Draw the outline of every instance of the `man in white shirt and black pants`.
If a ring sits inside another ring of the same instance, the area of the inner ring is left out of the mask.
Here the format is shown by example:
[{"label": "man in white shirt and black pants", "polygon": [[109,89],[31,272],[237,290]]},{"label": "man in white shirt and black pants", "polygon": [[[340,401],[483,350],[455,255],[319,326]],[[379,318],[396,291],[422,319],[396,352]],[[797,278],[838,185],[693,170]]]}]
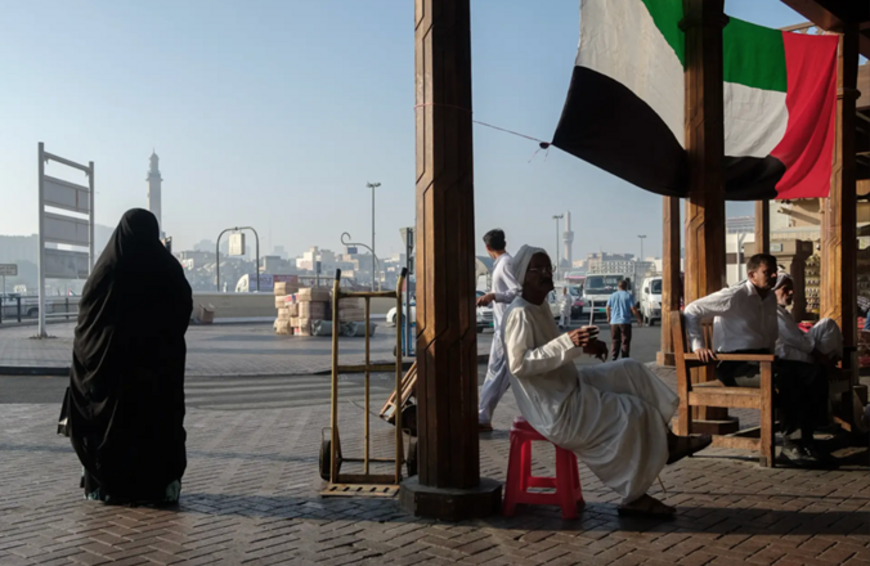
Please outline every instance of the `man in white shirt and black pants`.
[{"label": "man in white shirt and black pants", "polygon": [[495,260],[492,278],[492,291],[477,300],[477,306],[485,306],[493,303],[493,320],[494,332],[486,378],[481,390],[479,404],[479,429],[483,432],[492,431],[491,419],[497,405],[510,385],[510,378],[502,333],[502,324],[505,312],[513,300],[521,291],[520,286],[515,280],[511,266],[512,256],[507,253],[505,235],[501,229],[495,229],[486,233],[483,238],[489,256]]},{"label": "man in white shirt and black pants", "polygon": [[[756,254],[747,261],[748,280],[695,301],[685,308],[686,331],[693,351],[705,362],[716,360],[716,353],[740,353],[775,354],[778,335],[777,302],[773,289],[777,278],[777,263],[773,256],[766,254]],[[814,403],[820,389],[815,372],[800,372],[790,364],[774,362],[774,377],[778,403],[782,417],[783,449],[780,457],[781,463],[802,467],[830,467],[830,459],[816,449],[811,439],[816,417],[805,409]],[[726,386],[758,387],[760,383],[758,364],[747,362],[720,362],[716,369],[716,376]],[[713,319],[713,349],[706,348],[703,339],[702,321]],[[798,430],[801,434],[800,440],[793,438]]]}]

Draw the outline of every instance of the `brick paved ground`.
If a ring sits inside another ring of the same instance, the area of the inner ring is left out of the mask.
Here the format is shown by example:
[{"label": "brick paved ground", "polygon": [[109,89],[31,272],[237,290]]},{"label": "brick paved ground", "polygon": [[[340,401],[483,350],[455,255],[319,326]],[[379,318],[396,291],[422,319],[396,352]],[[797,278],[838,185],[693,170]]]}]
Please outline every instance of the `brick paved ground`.
[{"label": "brick paved ground", "polygon": [[[615,508],[616,498],[583,467],[581,473],[587,506],[578,521],[562,522],[557,508],[521,508],[515,519],[494,518],[452,524],[416,519],[403,512],[393,500],[320,499],[317,460],[321,428],[328,423],[328,406],[232,411],[190,410],[187,419],[189,465],[180,507],[175,510],[109,507],[82,500],[78,484],[79,465],[66,439],[53,435],[57,405],[3,405],[0,418],[0,565],[193,564],[488,564],[577,564],[722,565],[739,563],[788,565],[870,564],[870,477],[865,466],[831,472],[760,468],[745,454],[711,450],[664,470],[667,501],[679,507],[678,519],[669,523],[619,519]],[[481,437],[481,466],[483,474],[503,481],[508,448],[507,425],[517,410],[509,394],[495,417],[497,432]],[[358,431],[363,413],[351,404],[342,406],[343,431]],[[536,472],[551,471],[551,454],[545,449],[536,454]],[[386,442],[392,430],[375,419],[377,441]],[[349,435],[343,439],[348,452],[356,444]]]},{"label": "brick paved ground", "polygon": [[[331,339],[327,338],[311,338],[276,336],[270,324],[228,324],[205,326],[191,326],[187,334],[187,376],[228,376],[299,375],[316,373],[330,368]],[[54,338],[39,340],[31,339],[37,329],[33,326],[14,326],[0,327],[0,366],[33,367],[68,367],[70,363],[74,325],[65,323],[48,325],[48,331]],[[395,343],[395,330],[380,323],[371,342],[371,360],[390,360]],[[341,341],[342,363],[354,364],[364,362],[364,338],[346,338]],[[478,347],[481,354],[489,354],[492,333],[478,334]]]}]

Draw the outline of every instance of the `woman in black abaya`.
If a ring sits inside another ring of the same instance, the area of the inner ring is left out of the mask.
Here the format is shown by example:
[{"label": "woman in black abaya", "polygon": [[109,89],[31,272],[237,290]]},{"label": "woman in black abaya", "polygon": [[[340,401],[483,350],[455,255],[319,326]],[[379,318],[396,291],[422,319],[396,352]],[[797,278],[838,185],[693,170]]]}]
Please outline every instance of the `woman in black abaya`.
[{"label": "woman in black abaya", "polygon": [[179,263],[160,242],[158,222],[152,213],[134,208],[124,215],[84,287],[75,336],[70,386],[66,403],[70,438],[84,469],[82,484],[86,498],[121,504],[172,503],[177,502],[186,465],[184,418],[184,381],[186,346],[184,337],[192,310],[192,294]]}]

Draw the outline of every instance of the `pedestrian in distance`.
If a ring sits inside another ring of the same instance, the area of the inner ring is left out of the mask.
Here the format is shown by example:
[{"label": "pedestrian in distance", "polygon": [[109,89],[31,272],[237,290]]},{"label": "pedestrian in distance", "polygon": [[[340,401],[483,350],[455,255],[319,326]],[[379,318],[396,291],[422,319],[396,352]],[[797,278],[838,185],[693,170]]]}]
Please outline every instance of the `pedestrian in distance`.
[{"label": "pedestrian in distance", "polygon": [[612,360],[616,361],[621,353],[623,358],[630,357],[630,348],[632,337],[632,314],[636,317],[639,326],[643,326],[642,316],[637,307],[632,296],[628,291],[628,280],[623,279],[618,284],[618,290],[609,297],[606,309],[606,315],[611,327]]},{"label": "pedestrian in distance", "polygon": [[559,298],[560,310],[560,320],[559,327],[564,330],[570,329],[572,311],[574,303],[574,299],[567,286],[563,287],[562,294]]},{"label": "pedestrian in distance", "polygon": [[68,435],[83,467],[81,484],[86,498],[110,504],[177,504],[181,489],[181,478],[186,468],[184,379],[186,351],[185,335],[192,311],[192,293],[180,264],[160,242],[158,222],[151,212],[134,208],[124,215],[84,286],[75,333],[70,383],[62,411],[59,432]]}]

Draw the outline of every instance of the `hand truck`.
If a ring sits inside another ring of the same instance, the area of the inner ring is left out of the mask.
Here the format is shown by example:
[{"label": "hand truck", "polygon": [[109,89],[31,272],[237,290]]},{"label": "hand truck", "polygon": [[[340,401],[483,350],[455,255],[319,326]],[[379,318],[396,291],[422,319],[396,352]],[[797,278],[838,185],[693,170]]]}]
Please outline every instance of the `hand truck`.
[{"label": "hand truck", "polygon": [[[394,372],[395,376],[398,406],[402,406],[402,351],[401,344],[402,316],[402,287],[407,275],[407,269],[403,269],[397,285],[398,291],[370,292],[350,292],[342,290],[340,286],[341,270],[336,270],[332,300],[332,378],[330,427],[323,429],[323,435],[329,430],[329,439],[322,439],[320,455],[320,475],[327,483],[321,491],[321,497],[393,497],[397,492],[402,479],[402,463],[408,464],[408,476],[414,473],[416,457],[405,458],[402,426],[395,427],[395,458],[378,458],[370,456],[370,372]],[[365,373],[364,452],[364,458],[345,458],[342,454],[338,422],[338,375],[347,373]],[[397,352],[395,363],[381,364],[372,364],[370,357],[370,311],[372,298],[394,298],[397,304],[396,344]],[[365,302],[365,363],[361,365],[339,365],[340,300],[345,298],[363,298]],[[390,474],[370,473],[370,463],[394,463],[394,471]],[[341,473],[341,465],[346,462],[363,463],[363,473]]]}]

